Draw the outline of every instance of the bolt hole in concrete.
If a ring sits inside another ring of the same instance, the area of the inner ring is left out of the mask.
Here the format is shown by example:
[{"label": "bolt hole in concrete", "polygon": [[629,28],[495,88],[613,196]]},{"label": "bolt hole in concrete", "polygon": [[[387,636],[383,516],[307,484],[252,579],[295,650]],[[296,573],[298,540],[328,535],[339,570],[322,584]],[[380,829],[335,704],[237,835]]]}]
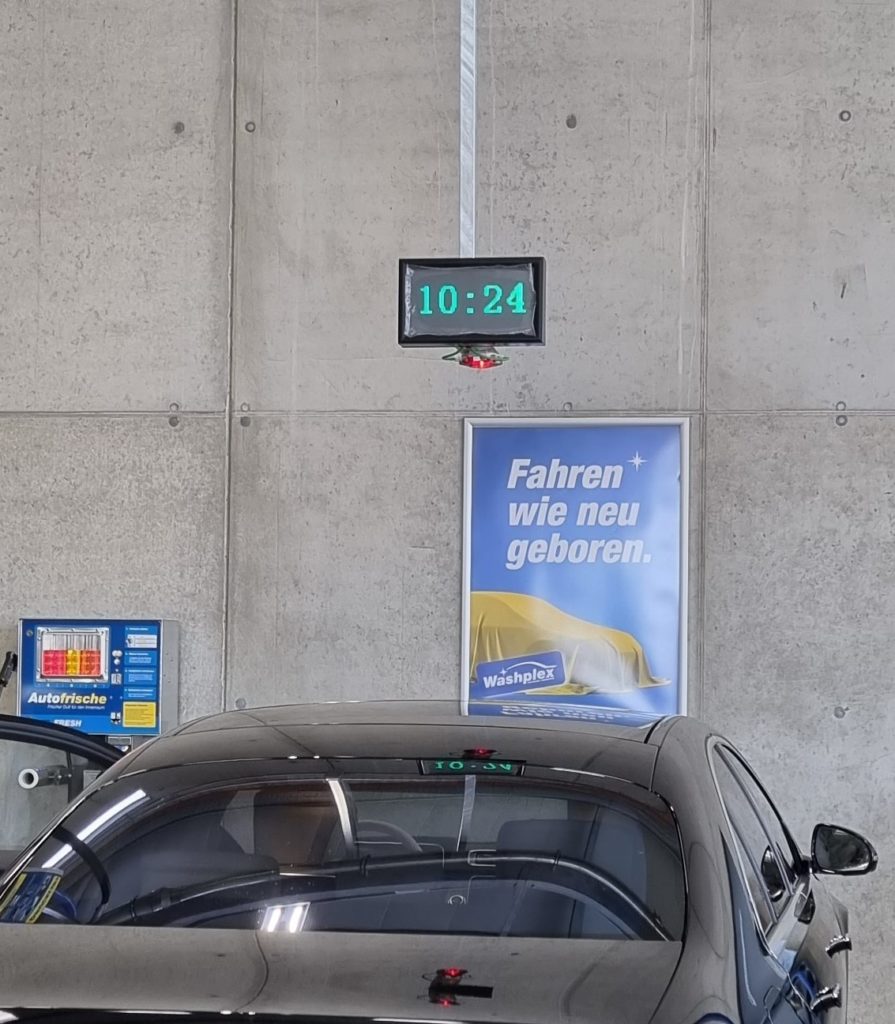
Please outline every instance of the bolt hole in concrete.
[{"label": "bolt hole in concrete", "polygon": [[562,407],[564,412],[571,412],[573,408],[572,402],[565,402]]},{"label": "bolt hole in concrete", "polygon": [[180,422],[180,418],[177,416],[170,416],[168,422],[171,427],[177,427]]},{"label": "bolt hole in concrete", "polygon": [[173,129],[176,134],[182,134],[185,129],[185,125],[183,122],[179,121],[174,124]]},{"label": "bolt hole in concrete", "polygon": [[838,415],[835,420],[837,426],[841,427],[846,425],[848,421],[848,417],[844,415]]},{"label": "bolt hole in concrete", "polygon": [[848,711],[848,706],[836,706],[834,709],[834,716],[838,719],[844,718]]},{"label": "bolt hole in concrete", "polygon": [[251,421],[250,417],[246,416],[240,417],[240,425],[243,427],[247,427],[250,425]]},{"label": "bolt hole in concrete", "polygon": [[852,115],[851,111],[847,110],[842,110],[839,114],[839,118],[841,122],[848,122],[852,119]]},{"label": "bolt hole in concrete", "polygon": [[569,114],[566,119],[566,126],[570,129],[576,128],[577,124],[577,117],[573,114]]},{"label": "bolt hole in concrete", "polygon": [[245,709],[247,705],[247,701],[243,698],[240,698],[235,701],[235,705],[237,709],[241,710]]},{"label": "bolt hole in concrete", "polygon": [[840,411],[844,411],[847,407],[845,401],[838,401],[835,406],[836,410]]},{"label": "bolt hole in concrete", "polygon": [[250,121],[245,124],[245,130],[250,133],[254,132],[256,128],[254,121]]}]

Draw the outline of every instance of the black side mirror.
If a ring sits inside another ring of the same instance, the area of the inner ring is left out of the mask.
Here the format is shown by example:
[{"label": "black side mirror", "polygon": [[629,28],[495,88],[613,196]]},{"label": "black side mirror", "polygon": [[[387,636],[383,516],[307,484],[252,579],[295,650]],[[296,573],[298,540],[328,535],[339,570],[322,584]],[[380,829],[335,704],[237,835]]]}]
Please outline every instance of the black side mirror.
[{"label": "black side mirror", "polygon": [[765,851],[761,863],[761,874],[772,901],[776,902],[786,894],[786,886],[780,868],[772,850],[769,846]]},{"label": "black side mirror", "polygon": [[811,867],[814,872],[822,874],[857,875],[870,873],[876,869],[878,862],[877,853],[869,841],[859,834],[849,829],[834,825],[818,824],[813,831],[811,850]]}]

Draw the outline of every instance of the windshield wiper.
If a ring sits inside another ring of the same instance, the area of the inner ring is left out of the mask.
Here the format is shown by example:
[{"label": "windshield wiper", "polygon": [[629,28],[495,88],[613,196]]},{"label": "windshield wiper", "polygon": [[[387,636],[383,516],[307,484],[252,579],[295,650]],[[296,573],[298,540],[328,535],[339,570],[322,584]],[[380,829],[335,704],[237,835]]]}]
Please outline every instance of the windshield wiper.
[{"label": "windshield wiper", "polygon": [[345,881],[362,879],[374,887],[384,876],[413,869],[417,871],[435,868],[440,872],[451,868],[494,869],[501,863],[553,873],[564,869],[578,875],[607,895],[618,908],[623,907],[625,916],[635,918],[658,938],[670,941],[672,936],[652,909],[631,893],[615,878],[597,867],[554,854],[520,851],[477,850],[459,854],[411,855],[338,862],[306,869],[298,873],[282,872],[277,868],[229,876],[179,888],[159,888],[110,911],[95,923],[112,925],[133,923],[190,901],[195,901],[240,889],[268,884],[275,880],[300,885],[303,891],[329,889],[335,892],[344,888]]},{"label": "windshield wiper", "polygon": [[267,883],[282,876],[277,868],[229,876],[192,885],[176,888],[161,887],[145,895],[137,897],[127,903],[117,907],[107,913],[96,923],[107,925],[131,923],[143,918],[161,912],[186,901],[219,894],[235,889]]}]

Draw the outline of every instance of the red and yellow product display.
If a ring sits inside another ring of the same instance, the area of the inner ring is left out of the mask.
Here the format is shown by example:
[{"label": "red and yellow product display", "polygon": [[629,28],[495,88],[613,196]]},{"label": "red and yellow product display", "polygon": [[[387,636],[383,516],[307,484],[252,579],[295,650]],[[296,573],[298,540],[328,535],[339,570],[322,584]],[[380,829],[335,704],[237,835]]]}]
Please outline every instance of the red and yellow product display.
[{"label": "red and yellow product display", "polygon": [[45,677],[55,678],[78,677],[98,677],[102,675],[101,654],[100,650],[80,649],[69,649],[45,649],[41,654],[41,674]]}]

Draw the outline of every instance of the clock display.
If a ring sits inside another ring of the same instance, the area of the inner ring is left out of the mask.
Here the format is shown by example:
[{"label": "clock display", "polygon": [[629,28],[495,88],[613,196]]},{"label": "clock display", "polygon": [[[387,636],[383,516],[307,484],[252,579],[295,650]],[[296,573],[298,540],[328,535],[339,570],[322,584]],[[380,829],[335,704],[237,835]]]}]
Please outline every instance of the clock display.
[{"label": "clock display", "polygon": [[503,344],[543,344],[543,260],[538,258],[488,258],[473,259],[401,261],[399,305],[399,344],[406,346],[449,345],[470,345],[479,342]]},{"label": "clock display", "polygon": [[489,760],[473,760],[447,757],[443,759],[424,759],[419,762],[421,773],[427,775],[510,775],[515,776],[522,775],[525,763],[521,761],[507,761],[503,759]]}]

